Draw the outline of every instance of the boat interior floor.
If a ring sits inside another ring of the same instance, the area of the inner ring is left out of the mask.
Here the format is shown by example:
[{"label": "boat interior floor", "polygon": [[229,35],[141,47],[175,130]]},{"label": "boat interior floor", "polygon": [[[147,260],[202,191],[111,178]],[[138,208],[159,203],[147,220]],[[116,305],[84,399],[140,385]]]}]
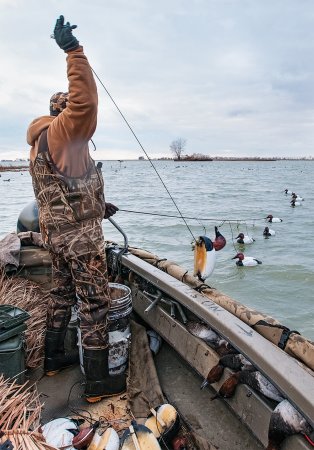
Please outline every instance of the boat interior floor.
[{"label": "boat interior floor", "polygon": [[[173,349],[164,342],[161,349],[155,359],[156,367],[161,386],[167,401],[177,408],[187,426],[209,443],[213,449],[226,450],[259,450],[264,448],[252,435],[222,400],[211,401],[214,391],[210,389],[200,390],[202,379],[193,369],[189,367]],[[114,427],[118,432],[128,427],[132,419],[128,406],[127,394],[115,396],[94,404],[89,404],[82,398],[83,388],[83,376],[78,365],[67,369],[52,377],[43,376],[43,371],[39,369],[30,374],[30,381],[37,383],[38,390],[41,394],[44,405],[42,416],[43,423],[58,417],[79,417],[78,414],[88,418],[92,417],[95,421],[100,418]]]}]

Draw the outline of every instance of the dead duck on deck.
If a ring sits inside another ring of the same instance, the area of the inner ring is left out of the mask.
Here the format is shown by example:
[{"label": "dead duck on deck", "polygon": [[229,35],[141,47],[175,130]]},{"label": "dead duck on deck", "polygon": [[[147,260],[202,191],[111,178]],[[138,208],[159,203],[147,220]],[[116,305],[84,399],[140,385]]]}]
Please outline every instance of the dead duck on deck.
[{"label": "dead duck on deck", "polygon": [[283,401],[285,399],[282,395],[272,383],[258,371],[252,366],[252,368],[236,372],[229,377],[221,386],[218,392],[212,399],[213,400],[217,398],[230,398],[234,395],[236,388],[240,383],[245,384],[251,388],[262,394],[266,397],[272,400],[279,402]]},{"label": "dead duck on deck", "polygon": [[283,400],[275,408],[271,415],[268,434],[268,445],[266,450],[280,450],[282,443],[287,436],[300,433],[304,435],[309,442],[314,445],[311,438],[307,435],[312,435],[314,431],[307,421],[305,419],[291,404],[288,400]]},{"label": "dead duck on deck", "polygon": [[201,385],[201,390],[208,385],[219,381],[221,378],[226,367],[236,371],[245,370],[254,370],[253,365],[241,354],[228,354],[230,355],[225,355],[220,358],[218,364],[213,367],[208,374],[206,378]]},{"label": "dead duck on deck", "polygon": [[189,321],[186,325],[187,330],[193,335],[203,340],[221,356],[228,354],[232,354],[237,353],[233,346],[224,339],[222,337],[206,324],[196,321]]}]

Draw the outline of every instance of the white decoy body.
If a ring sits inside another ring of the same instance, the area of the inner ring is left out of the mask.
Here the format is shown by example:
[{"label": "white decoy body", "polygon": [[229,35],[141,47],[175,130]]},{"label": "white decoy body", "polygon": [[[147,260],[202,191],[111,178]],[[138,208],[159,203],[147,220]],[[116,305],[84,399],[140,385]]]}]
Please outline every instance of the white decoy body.
[{"label": "white decoy body", "polygon": [[212,240],[206,236],[201,236],[195,241],[194,254],[194,276],[196,276],[202,281],[203,281],[210,276],[214,269],[216,261],[216,252]]},{"label": "white decoy body", "polygon": [[247,235],[244,235],[244,233],[239,233],[237,237],[235,238],[238,244],[251,244],[255,242],[255,239]]},{"label": "white decoy body", "polygon": [[226,240],[223,235],[219,231],[217,225],[215,228],[215,237],[214,242],[206,236],[199,236],[193,244],[194,248],[194,276],[197,276],[200,280],[204,282],[206,278],[210,276],[214,269],[216,261],[216,252],[221,250],[226,244]]},{"label": "white decoy body", "polygon": [[231,259],[238,259],[238,261],[236,261],[236,265],[241,266],[255,266],[261,264],[262,264],[262,262],[253,257],[247,257],[242,253],[238,253]]},{"label": "white decoy body", "polygon": [[292,200],[299,201],[304,201],[304,198],[303,198],[297,194],[293,192],[291,195]]},{"label": "white decoy body", "polygon": [[301,202],[292,200],[290,203],[292,204],[289,206],[293,207],[300,206],[303,204]]}]

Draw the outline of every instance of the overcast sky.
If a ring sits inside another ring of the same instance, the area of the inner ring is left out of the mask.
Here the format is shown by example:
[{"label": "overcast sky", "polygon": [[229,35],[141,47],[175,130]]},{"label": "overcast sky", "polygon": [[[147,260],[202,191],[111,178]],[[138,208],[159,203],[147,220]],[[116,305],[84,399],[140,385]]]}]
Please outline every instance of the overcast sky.
[{"label": "overcast sky", "polygon": [[[74,34],[82,44],[92,66],[123,112],[150,157],[171,156],[169,144],[179,137],[186,139],[186,154],[195,152],[217,156],[314,156],[314,0],[161,0],[153,2],[146,0],[0,0],[0,49],[1,61],[0,84],[0,158],[28,157],[29,148],[25,139],[28,124],[33,118],[48,113],[49,99],[54,92],[67,89],[65,55],[50,37],[57,17],[62,13],[71,23],[79,25]],[[135,159],[144,154],[126,126],[102,87],[98,83],[99,101],[98,129],[93,137],[98,151],[92,154],[95,159]]]}]

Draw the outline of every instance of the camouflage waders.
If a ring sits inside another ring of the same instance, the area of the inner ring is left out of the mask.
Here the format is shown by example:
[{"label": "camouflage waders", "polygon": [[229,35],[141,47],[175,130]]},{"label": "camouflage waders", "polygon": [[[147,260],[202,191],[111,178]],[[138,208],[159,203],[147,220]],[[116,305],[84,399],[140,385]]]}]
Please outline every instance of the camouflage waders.
[{"label": "camouflage waders", "polygon": [[46,132],[43,132],[40,139],[38,156],[30,166],[34,189],[39,209],[39,223],[43,239],[51,255],[54,287],[51,291],[51,298],[48,308],[47,329],[57,331],[67,328],[71,315],[71,307],[78,303],[78,310],[83,348],[90,349],[104,349],[107,345],[106,323],[110,300],[107,277],[107,270],[102,229],[101,223],[104,213],[103,181],[101,173],[96,167],[92,159],[88,172],[80,178],[69,178],[62,175],[53,164],[49,155]]}]

